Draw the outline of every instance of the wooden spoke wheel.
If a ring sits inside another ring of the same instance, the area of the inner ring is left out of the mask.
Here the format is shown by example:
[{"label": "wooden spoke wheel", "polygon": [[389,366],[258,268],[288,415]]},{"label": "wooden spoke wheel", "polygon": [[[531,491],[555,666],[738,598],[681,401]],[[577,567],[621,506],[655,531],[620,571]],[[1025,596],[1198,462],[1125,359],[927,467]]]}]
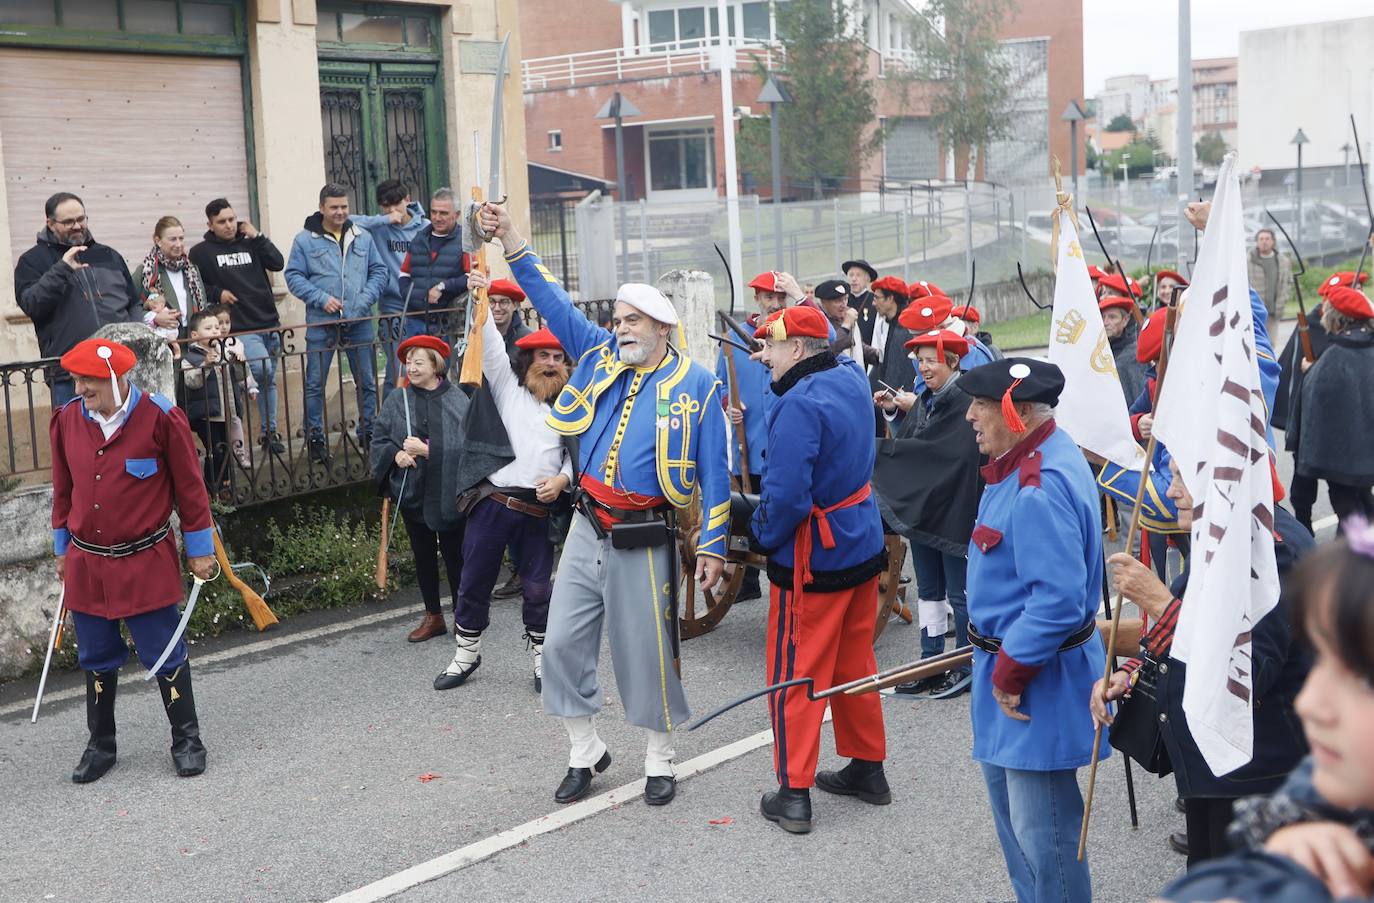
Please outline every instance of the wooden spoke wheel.
[{"label": "wooden spoke wheel", "polygon": [[900,581],[906,555],[906,547],[900,536],[887,535],[884,540],[889,561],[886,570],[880,574],[877,613],[873,636],[875,644],[884,631],[892,615],[896,614],[909,624],[913,619],[910,611],[903,601],[900,591]]},{"label": "wooden spoke wheel", "polygon": [[764,560],[748,551],[747,538],[732,535],[727,538],[728,548],[723,581],[712,591],[702,590],[699,600],[695,580],[695,550],[699,535],[698,529],[679,537],[680,559],[682,563],[682,591],[679,620],[680,635],[684,638],[693,638],[709,632],[717,626],[727,613],[739,594],[747,567],[764,567]]}]

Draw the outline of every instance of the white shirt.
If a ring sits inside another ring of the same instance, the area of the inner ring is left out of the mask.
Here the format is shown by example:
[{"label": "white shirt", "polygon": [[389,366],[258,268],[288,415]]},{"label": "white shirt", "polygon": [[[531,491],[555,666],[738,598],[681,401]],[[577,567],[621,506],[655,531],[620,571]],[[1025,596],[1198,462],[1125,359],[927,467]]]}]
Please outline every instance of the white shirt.
[{"label": "white shirt", "polygon": [[126,395],[120,407],[107,418],[97,411],[86,408],[84,400],[82,402],[83,408],[88,418],[99,426],[106,440],[110,439],[113,434],[121,427],[129,415],[130,405],[133,395],[132,389]]},{"label": "white shirt", "polygon": [[547,425],[546,419],[550,412],[550,405],[536,400],[529,391],[518,383],[505,348],[504,340],[488,312],[483,328],[483,374],[492,393],[516,457],[514,461],[490,475],[488,479],[493,485],[501,487],[534,489],[536,480],[560,473],[572,478],[571,462],[565,454],[559,434]]},{"label": "white shirt", "polygon": [[167,269],[165,272],[176,296],[177,308],[183,312],[187,311],[187,294],[185,274],[185,270],[177,271]]}]

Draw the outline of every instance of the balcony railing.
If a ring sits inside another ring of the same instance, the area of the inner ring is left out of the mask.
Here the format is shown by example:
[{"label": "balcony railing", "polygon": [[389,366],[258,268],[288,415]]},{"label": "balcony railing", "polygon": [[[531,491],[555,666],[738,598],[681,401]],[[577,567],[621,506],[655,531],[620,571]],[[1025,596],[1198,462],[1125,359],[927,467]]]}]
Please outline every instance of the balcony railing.
[{"label": "balcony railing", "polygon": [[[691,40],[643,47],[619,48],[528,59],[522,62],[522,80],[524,92],[535,92],[583,85],[604,84],[627,80],[674,76],[713,71],[718,68],[717,58],[718,49],[716,40]],[[733,52],[735,68],[750,72],[758,61],[769,71],[784,68],[786,61],[785,50],[779,45],[747,38],[729,38],[726,43],[727,52]]]}]

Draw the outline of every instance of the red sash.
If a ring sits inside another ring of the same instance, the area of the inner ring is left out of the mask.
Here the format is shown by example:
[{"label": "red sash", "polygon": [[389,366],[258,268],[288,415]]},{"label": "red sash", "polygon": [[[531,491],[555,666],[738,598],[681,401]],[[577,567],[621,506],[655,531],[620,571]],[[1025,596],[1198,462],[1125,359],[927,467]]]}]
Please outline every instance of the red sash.
[{"label": "red sash", "polygon": [[835,504],[822,508],[816,505],[797,529],[795,536],[792,599],[793,610],[792,627],[794,642],[800,638],[795,634],[801,606],[803,587],[813,579],[810,563],[812,547],[811,527],[814,521],[820,536],[822,546],[827,549],[834,549],[836,544],[828,518],[828,514],[860,504],[871,496],[871,483],[866,483],[853,493]]}]

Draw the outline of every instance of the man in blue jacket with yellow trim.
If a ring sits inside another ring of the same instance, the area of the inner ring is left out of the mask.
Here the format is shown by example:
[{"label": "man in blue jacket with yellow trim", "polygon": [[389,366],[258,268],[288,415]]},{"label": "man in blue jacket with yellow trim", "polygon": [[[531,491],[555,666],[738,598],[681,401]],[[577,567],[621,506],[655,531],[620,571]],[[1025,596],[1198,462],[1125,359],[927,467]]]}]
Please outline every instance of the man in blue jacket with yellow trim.
[{"label": "man in blue jacket with yellow trim", "polygon": [[1095,622],[1103,573],[1099,503],[1093,474],[1073,439],[1054,424],[1053,408],[1065,384],[1062,372],[1051,363],[1010,357],[963,373],[956,386],[973,398],[966,416],[973,426],[979,450],[990,459],[983,469],[986,487],[980,501],[969,550],[967,590],[970,640],[975,645],[972,698],[973,756],[982,766],[999,839],[1018,901],[1089,901],[1091,888],[1087,863],[1076,860],[1077,835],[1084,806],[1074,771],[1090,762],[1095,725],[1082,704],[1104,669],[1104,653]]},{"label": "man in blue jacket with yellow trim", "polygon": [[[869,382],[859,363],[830,351],[827,319],[818,309],[795,307],[771,313],[754,335],[766,341],[761,356],[774,378],[770,390],[776,397],[769,414],[770,459],[751,526],[757,544],[767,555],[771,591],[766,654],[767,680],[770,684],[810,676],[815,692],[876,672],[873,642],[878,576],[886,564],[881,518],[869,483],[875,456]],[[793,688],[769,696],[779,790],[763,794],[762,815],[793,834],[811,831],[810,786],[883,806],[892,800],[884,774],[885,736],[880,700],[875,694],[832,697],[836,751],[852,761],[839,771],[816,773],[825,701],[812,701],[804,690]]]},{"label": "man in blue jacket with yellow trim", "polygon": [[543,650],[542,698],[545,712],[562,718],[572,744],[568,772],[554,794],[558,803],[570,803],[588,794],[594,772],[605,772],[612,759],[593,722],[603,700],[596,673],[603,619],[607,625],[617,683],[628,723],[648,730],[645,800],[649,805],[664,805],[674,798],[672,729],[690,716],[677,667],[675,517],[701,488],[702,524],[696,555],[696,581],[706,590],[719,582],[724,564],[730,507],[725,418],[720,383],[709,370],[688,360],[668,339],[679,318],[669,301],[653,286],[627,283],[618,290],[611,333],[585,318],[516,230],[503,206],[486,204],[477,218],[480,230],[501,240],[512,274],[576,366],[555,402],[547,424],[557,432],[581,437],[575,513],[555,580]]}]

